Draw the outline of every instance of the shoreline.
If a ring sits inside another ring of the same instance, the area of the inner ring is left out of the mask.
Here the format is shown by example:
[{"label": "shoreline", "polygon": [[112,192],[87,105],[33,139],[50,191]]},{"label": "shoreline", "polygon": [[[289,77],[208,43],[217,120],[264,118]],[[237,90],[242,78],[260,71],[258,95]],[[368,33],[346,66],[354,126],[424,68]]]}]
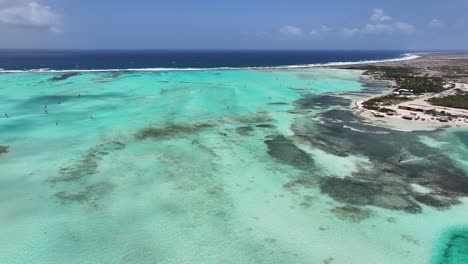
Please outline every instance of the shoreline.
[{"label": "shoreline", "polygon": [[468,129],[468,123],[466,123],[462,120],[454,123],[452,122],[443,123],[437,120],[432,120],[431,118],[421,117],[426,119],[424,120],[407,120],[401,117],[404,115],[392,116],[378,117],[370,110],[365,109],[358,105],[364,101],[362,100],[353,101],[353,109],[351,109],[355,114],[366,119],[379,126],[387,128],[394,130],[410,132],[417,131],[434,131],[440,129],[457,128],[464,129],[464,130]]},{"label": "shoreline", "polygon": [[287,70],[317,68],[323,67],[327,68],[332,67],[337,67],[370,64],[392,62],[399,62],[417,59],[420,58],[423,53],[404,53],[403,57],[377,60],[372,60],[341,62],[333,62],[309,64],[297,65],[264,66],[258,67],[221,67],[199,68],[194,68],[190,67],[184,68],[166,68],[162,67],[150,68],[139,68],[117,69],[71,69],[59,70],[46,68],[23,70],[9,70],[0,68],[0,73],[53,73],[98,72],[147,72],[170,71],[202,71],[225,70]]},{"label": "shoreline", "polygon": [[[367,109],[362,105],[366,101],[380,97],[392,95],[394,91],[399,89],[395,78],[382,78],[381,74],[373,73],[362,76],[371,81],[382,81],[388,83],[389,90],[381,94],[365,98],[354,99],[351,106],[351,110],[357,115],[371,121],[375,124],[396,130],[405,131],[414,131],[418,130],[429,131],[448,128],[455,128],[468,129],[468,109],[457,108],[433,105],[428,102],[429,99],[434,98],[457,94],[457,91],[468,92],[468,75],[460,74],[451,76],[447,74],[451,67],[459,67],[464,71],[468,71],[468,54],[452,53],[428,53],[422,55],[417,59],[399,62],[383,62],[360,65],[362,67],[370,66],[383,67],[407,68],[415,71],[413,76],[425,76],[441,78],[445,84],[449,84],[453,86],[445,89],[441,92],[416,94],[412,96],[404,97],[399,98],[406,98],[401,102],[389,104],[391,105],[383,104],[384,109],[393,111],[390,115],[384,112],[380,112],[376,110]],[[362,68],[356,67],[348,67],[342,69],[348,69],[363,70]],[[443,117],[439,116],[435,117],[432,112],[439,113],[443,113]],[[459,116],[454,118],[449,116]]]}]

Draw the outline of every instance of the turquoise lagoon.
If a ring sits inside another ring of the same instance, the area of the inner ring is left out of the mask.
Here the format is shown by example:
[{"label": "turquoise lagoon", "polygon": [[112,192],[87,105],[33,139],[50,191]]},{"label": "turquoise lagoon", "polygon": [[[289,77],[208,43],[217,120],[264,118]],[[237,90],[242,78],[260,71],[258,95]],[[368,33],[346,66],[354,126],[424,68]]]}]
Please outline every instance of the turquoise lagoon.
[{"label": "turquoise lagoon", "polygon": [[[0,73],[0,107],[9,117],[0,119],[0,145],[8,147],[0,156],[0,263],[321,263],[465,263],[468,219],[468,133],[460,130],[425,132],[402,132],[378,127],[350,112],[351,99],[384,91],[385,85],[364,80],[358,71],[318,69],[215,70],[193,71],[40,73]],[[405,162],[398,163],[399,156],[405,157]]]}]

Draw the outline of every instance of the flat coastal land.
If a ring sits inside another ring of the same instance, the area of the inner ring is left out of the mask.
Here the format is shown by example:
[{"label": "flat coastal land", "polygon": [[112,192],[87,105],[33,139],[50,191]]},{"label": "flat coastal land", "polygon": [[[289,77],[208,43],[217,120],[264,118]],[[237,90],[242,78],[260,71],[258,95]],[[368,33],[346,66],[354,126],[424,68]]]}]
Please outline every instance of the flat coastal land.
[{"label": "flat coastal land", "polygon": [[419,54],[418,58],[409,60],[381,62],[365,64],[342,66],[340,68],[364,70],[364,77],[372,81],[384,81],[389,83],[389,89],[386,94],[363,99],[359,99],[353,102],[353,107],[358,115],[365,117],[383,126],[405,131],[420,130],[432,130],[447,127],[453,127],[468,128],[468,53],[429,53]]}]

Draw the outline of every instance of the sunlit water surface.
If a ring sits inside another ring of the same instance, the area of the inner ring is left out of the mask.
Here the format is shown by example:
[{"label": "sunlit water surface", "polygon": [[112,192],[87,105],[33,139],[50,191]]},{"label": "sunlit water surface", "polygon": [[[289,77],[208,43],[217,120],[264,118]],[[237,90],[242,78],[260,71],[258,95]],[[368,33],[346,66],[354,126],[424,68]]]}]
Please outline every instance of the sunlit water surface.
[{"label": "sunlit water surface", "polygon": [[303,70],[223,70],[201,71],[66,73],[26,73],[0,74],[0,109],[10,117],[0,119],[0,146],[0,176],[0,263],[341,263],[467,263],[468,217],[468,133],[464,131],[400,132],[377,127],[350,112],[350,98],[384,92],[385,84],[364,81],[359,72],[329,69]]}]

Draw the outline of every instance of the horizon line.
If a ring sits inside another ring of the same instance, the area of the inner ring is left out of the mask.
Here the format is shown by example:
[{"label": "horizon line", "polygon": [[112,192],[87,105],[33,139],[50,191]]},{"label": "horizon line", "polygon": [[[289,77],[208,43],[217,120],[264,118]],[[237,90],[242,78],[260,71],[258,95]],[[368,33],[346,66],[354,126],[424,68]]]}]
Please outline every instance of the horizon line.
[{"label": "horizon line", "polygon": [[154,48],[133,48],[135,49],[127,48],[123,49],[117,48],[95,48],[91,49],[85,48],[0,48],[0,51],[391,51],[414,52],[468,52],[468,49],[227,49],[215,48],[211,49],[207,48],[199,49],[176,49]]}]

